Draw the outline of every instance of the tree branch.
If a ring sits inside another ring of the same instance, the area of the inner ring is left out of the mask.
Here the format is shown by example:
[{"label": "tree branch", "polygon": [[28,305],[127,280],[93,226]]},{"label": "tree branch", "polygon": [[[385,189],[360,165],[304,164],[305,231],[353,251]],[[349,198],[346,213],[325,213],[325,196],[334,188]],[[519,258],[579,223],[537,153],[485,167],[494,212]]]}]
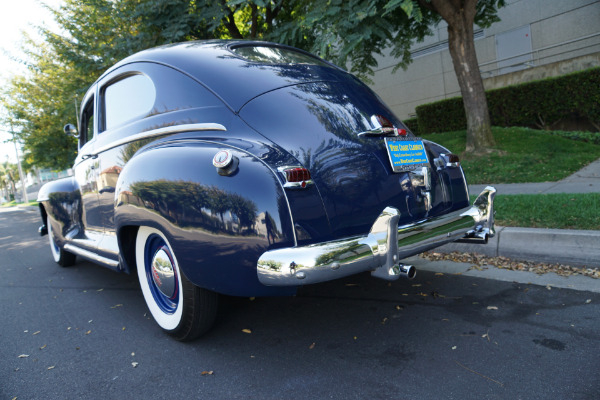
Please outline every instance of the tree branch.
[{"label": "tree branch", "polygon": [[223,10],[225,14],[225,25],[232,37],[238,39],[243,39],[243,37],[236,25],[235,22],[234,14],[236,10],[233,10],[228,7],[225,0],[220,0]]}]

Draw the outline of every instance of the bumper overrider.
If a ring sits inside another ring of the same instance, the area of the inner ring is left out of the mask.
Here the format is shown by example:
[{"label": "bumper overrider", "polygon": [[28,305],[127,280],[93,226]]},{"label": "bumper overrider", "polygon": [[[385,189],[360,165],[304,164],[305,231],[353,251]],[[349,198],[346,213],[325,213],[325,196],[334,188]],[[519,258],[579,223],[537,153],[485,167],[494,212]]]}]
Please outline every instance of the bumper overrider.
[{"label": "bumper overrider", "polygon": [[474,202],[472,206],[437,217],[430,218],[403,226],[398,226],[400,214],[396,208],[390,207],[385,208],[373,225],[368,235],[352,237],[333,241],[298,247],[278,249],[265,252],[258,260],[257,267],[259,282],[269,286],[294,286],[322,282],[366,271],[371,271],[372,276],[388,280],[394,280],[402,276],[412,279],[416,272],[414,267],[400,263],[400,260],[420,253],[453,241],[487,243],[487,238],[495,236],[494,223],[494,199],[497,189],[487,186]]}]

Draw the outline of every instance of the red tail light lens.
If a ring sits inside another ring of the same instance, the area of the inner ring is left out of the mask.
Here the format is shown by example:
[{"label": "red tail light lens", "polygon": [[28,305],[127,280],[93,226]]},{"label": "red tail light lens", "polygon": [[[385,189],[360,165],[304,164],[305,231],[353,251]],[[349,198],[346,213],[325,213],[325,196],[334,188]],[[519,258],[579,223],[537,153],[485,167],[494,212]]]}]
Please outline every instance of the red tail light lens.
[{"label": "red tail light lens", "polygon": [[291,168],[285,170],[286,178],[287,182],[298,182],[307,181],[311,179],[311,176],[309,171],[305,168]]},{"label": "red tail light lens", "polygon": [[305,168],[293,166],[294,167],[280,167],[279,171],[284,174],[286,183],[285,182],[284,187],[289,188],[305,188],[313,183],[309,170]]}]

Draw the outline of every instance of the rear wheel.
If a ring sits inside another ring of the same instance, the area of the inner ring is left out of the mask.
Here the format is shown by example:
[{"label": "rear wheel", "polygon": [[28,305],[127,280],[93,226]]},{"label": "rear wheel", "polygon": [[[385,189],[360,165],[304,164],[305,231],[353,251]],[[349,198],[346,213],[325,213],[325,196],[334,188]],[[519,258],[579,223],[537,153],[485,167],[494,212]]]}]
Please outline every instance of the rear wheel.
[{"label": "rear wheel", "polygon": [[48,233],[51,252],[56,263],[63,267],[67,267],[75,264],[76,259],[76,255],[65,250],[57,245],[54,237],[54,233],[52,229],[52,225],[49,220],[47,224]]},{"label": "rear wheel", "polygon": [[182,341],[187,341],[195,339],[210,329],[214,323],[217,313],[219,297],[217,293],[195,286],[181,272],[175,255],[171,246],[165,236],[157,229],[143,226],[139,228],[136,240],[136,263],[141,288],[147,305],[153,317],[160,327],[176,339]]}]

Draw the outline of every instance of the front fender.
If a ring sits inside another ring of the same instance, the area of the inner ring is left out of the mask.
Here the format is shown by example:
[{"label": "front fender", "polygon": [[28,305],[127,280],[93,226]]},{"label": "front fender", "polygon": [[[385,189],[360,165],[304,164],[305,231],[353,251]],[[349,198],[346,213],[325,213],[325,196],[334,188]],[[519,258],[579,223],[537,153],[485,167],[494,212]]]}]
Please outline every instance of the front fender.
[{"label": "front fender", "polygon": [[54,221],[53,230],[57,235],[54,240],[61,246],[67,233],[76,230],[80,230],[82,223],[82,210],[81,193],[78,185],[76,181],[73,177],[67,177],[44,184],[39,190],[37,200],[40,204],[40,209],[43,225],[44,226]]},{"label": "front fender", "polygon": [[[288,203],[281,184],[275,173],[257,157],[243,150],[225,145],[195,141],[186,141],[147,149],[137,154],[123,168],[116,186],[115,223],[121,249],[132,248],[131,227],[146,225],[157,228],[166,235],[172,246],[181,269],[187,278],[198,286],[224,294],[242,296],[258,296],[292,294],[295,288],[279,290],[262,285],[258,280],[256,266],[259,256],[268,249],[295,246],[295,237]],[[223,148],[229,150],[238,161],[237,169],[226,175],[219,174],[212,162],[214,155]],[[134,262],[131,257],[124,256],[128,264]]]}]

